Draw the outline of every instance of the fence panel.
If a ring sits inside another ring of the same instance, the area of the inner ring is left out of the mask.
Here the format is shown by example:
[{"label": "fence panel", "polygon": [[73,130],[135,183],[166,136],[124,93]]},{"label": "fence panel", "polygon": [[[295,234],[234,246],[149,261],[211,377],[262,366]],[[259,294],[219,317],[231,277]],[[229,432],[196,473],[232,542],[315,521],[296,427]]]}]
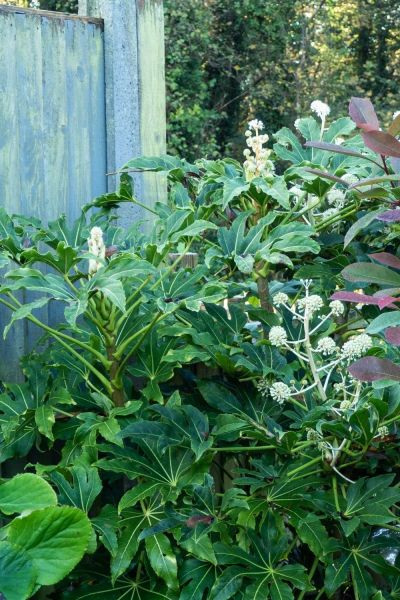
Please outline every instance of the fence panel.
[{"label": "fence panel", "polygon": [[[69,219],[77,218],[81,205],[106,190],[106,141],[103,24],[102,19],[82,18],[56,13],[1,6],[0,14],[0,203],[7,211],[40,218],[46,221],[52,220],[65,213]],[[17,322],[2,345],[2,355],[8,358],[0,363],[0,376],[8,381],[16,378],[19,357],[34,344],[41,332],[27,323]],[[6,308],[0,312],[0,331],[10,317]],[[47,309],[42,309],[39,316],[47,320]]]}]

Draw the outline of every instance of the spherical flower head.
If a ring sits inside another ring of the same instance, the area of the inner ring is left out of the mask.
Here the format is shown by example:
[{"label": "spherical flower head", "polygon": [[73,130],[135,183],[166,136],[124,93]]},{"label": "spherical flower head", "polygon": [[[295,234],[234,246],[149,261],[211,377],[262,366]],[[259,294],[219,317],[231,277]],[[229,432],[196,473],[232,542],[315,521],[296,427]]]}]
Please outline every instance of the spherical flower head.
[{"label": "spherical flower head", "polygon": [[393,114],[393,120],[397,118],[400,114],[400,111],[395,111]]},{"label": "spherical flower head", "polygon": [[260,131],[264,129],[264,125],[262,121],[257,119],[252,119],[248,124],[249,129],[257,132]]},{"label": "spherical flower head", "polygon": [[269,389],[269,392],[271,396],[278,404],[282,404],[291,397],[291,391],[289,386],[282,382],[273,383]]},{"label": "spherical flower head", "polygon": [[40,9],[40,1],[38,0],[31,0],[30,4],[30,8],[39,9]]},{"label": "spherical flower head", "polygon": [[320,353],[324,356],[329,356],[335,353],[337,349],[337,346],[335,342],[332,337],[326,336],[328,337],[324,337],[319,340],[316,347],[316,351]]},{"label": "spherical flower head", "polygon": [[313,112],[317,114],[317,115],[321,120],[325,120],[325,119],[330,113],[330,107],[325,103],[321,101],[317,100],[316,100],[311,103],[310,107]]},{"label": "spherical flower head", "polygon": [[372,339],[369,335],[365,334],[361,334],[353,337],[343,344],[341,351],[341,356],[343,360],[350,361],[360,357],[364,354],[373,346]]},{"label": "spherical flower head", "polygon": [[294,123],[294,127],[298,130],[299,130],[300,120],[300,118],[297,118]]},{"label": "spherical flower head", "polygon": [[377,429],[377,436],[375,437],[385,437],[389,435],[389,430],[387,426],[382,426]]},{"label": "spherical flower head", "polygon": [[344,192],[338,189],[332,189],[327,195],[328,204],[339,210],[343,208],[345,203],[345,196]]},{"label": "spherical flower head", "polygon": [[350,400],[343,400],[340,404],[340,409],[342,410],[346,410],[350,409],[352,405],[352,401]]},{"label": "spherical flower head", "polygon": [[307,312],[310,317],[315,313],[322,309],[323,305],[323,301],[321,297],[312,293],[311,295],[305,297],[299,300],[298,300],[297,304],[298,310],[306,313]]},{"label": "spherical flower head", "polygon": [[358,179],[359,180],[357,176],[351,173],[345,173],[341,178],[344,182],[350,185],[357,183]]},{"label": "spherical flower head", "polygon": [[338,317],[344,314],[345,310],[345,306],[344,305],[341,301],[338,300],[334,300],[330,302],[329,307],[333,316]]},{"label": "spherical flower head", "polygon": [[285,344],[287,340],[287,334],[285,330],[282,326],[273,326],[270,331],[269,334],[269,340],[273,346],[277,346],[277,347],[285,345]]},{"label": "spherical flower head", "polygon": [[273,300],[272,300],[274,305],[278,307],[281,305],[288,304],[289,302],[289,298],[286,294],[282,292],[278,292],[278,293],[274,295]]},{"label": "spherical flower head", "polygon": [[321,440],[322,438],[321,434],[316,431],[315,429],[309,428],[307,430],[307,441],[313,441],[317,442]]}]

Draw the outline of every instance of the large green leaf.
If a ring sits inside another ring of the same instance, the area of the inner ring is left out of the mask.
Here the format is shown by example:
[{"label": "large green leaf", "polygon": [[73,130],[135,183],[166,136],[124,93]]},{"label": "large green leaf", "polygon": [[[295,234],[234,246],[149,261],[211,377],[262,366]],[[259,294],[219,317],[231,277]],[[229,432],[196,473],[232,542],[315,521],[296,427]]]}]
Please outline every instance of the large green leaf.
[{"label": "large green leaf", "polygon": [[17,475],[11,479],[0,485],[0,511],[7,515],[15,513],[20,513],[57,505],[57,497],[54,491],[48,483],[42,478],[37,475],[30,473],[25,473]]},{"label": "large green leaf", "polygon": [[0,541],[0,593],[4,596],[6,600],[25,600],[30,597],[34,589],[36,580],[36,572],[32,563],[28,555],[22,549],[17,548],[6,542]]},{"label": "large green leaf", "polygon": [[90,522],[82,511],[71,507],[50,507],[35,511],[27,516],[13,520],[7,529],[8,540],[11,544],[23,549],[29,557],[37,573],[37,582],[41,585],[52,585],[64,578],[81,560],[87,548],[91,534]]}]

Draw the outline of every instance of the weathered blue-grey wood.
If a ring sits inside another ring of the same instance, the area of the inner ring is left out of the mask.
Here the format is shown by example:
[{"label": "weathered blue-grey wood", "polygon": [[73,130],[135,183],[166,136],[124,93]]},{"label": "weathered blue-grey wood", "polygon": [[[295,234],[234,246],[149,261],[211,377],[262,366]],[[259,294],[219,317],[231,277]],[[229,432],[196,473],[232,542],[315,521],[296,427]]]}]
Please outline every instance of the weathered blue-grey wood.
[{"label": "weathered blue-grey wood", "polygon": [[[0,10],[0,205],[12,212],[40,218],[47,222],[65,213],[70,219],[77,218],[82,205],[107,190],[103,24],[101,20],[12,7],[2,6]],[[6,359],[0,362],[0,378],[15,379],[19,356],[34,344],[41,332],[29,324],[17,322],[5,342],[1,342],[1,353]],[[6,308],[0,311],[0,333],[9,318]],[[47,308],[36,313],[47,321]]]},{"label": "weathered blue-grey wood", "polygon": [[[106,104],[107,124],[107,165],[109,173],[113,173],[124,165],[131,158],[143,155],[158,155],[166,153],[166,128],[164,59],[164,25],[162,0],[79,0],[79,11],[81,15],[90,15],[103,18],[104,23]],[[156,201],[166,200],[166,181],[162,174],[134,175],[135,194],[144,204],[151,207]],[[132,205],[122,205],[119,212],[120,220],[125,224],[130,224],[133,220],[152,219],[151,213]],[[116,177],[109,177],[109,190],[115,189]]]},{"label": "weathered blue-grey wood", "polygon": [[[0,205],[9,211],[50,221],[65,213],[71,219],[78,215],[82,204],[116,186],[115,177],[107,179],[106,173],[117,170],[130,158],[144,154],[155,155],[165,153],[165,106],[163,6],[161,0],[80,0],[80,16],[0,5]],[[0,378],[15,379],[19,357],[33,345],[39,334],[38,330],[19,320],[1,347]],[[135,175],[135,189],[138,199],[150,206],[166,197],[165,179],[158,174]],[[132,206],[123,208],[121,220],[127,224],[152,214]],[[8,316],[0,309],[0,335]],[[39,315],[45,320],[49,317],[45,307]]]}]

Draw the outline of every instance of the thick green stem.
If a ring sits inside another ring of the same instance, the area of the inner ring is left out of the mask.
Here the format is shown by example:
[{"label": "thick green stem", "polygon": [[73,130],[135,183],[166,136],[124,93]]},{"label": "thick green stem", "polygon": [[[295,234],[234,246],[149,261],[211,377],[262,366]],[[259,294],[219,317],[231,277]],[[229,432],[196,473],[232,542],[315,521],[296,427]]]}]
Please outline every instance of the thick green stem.
[{"label": "thick green stem", "polygon": [[268,277],[268,265],[263,261],[261,261],[256,264],[257,282],[258,293],[261,307],[268,312],[273,313],[273,305],[271,299],[269,290]]}]

